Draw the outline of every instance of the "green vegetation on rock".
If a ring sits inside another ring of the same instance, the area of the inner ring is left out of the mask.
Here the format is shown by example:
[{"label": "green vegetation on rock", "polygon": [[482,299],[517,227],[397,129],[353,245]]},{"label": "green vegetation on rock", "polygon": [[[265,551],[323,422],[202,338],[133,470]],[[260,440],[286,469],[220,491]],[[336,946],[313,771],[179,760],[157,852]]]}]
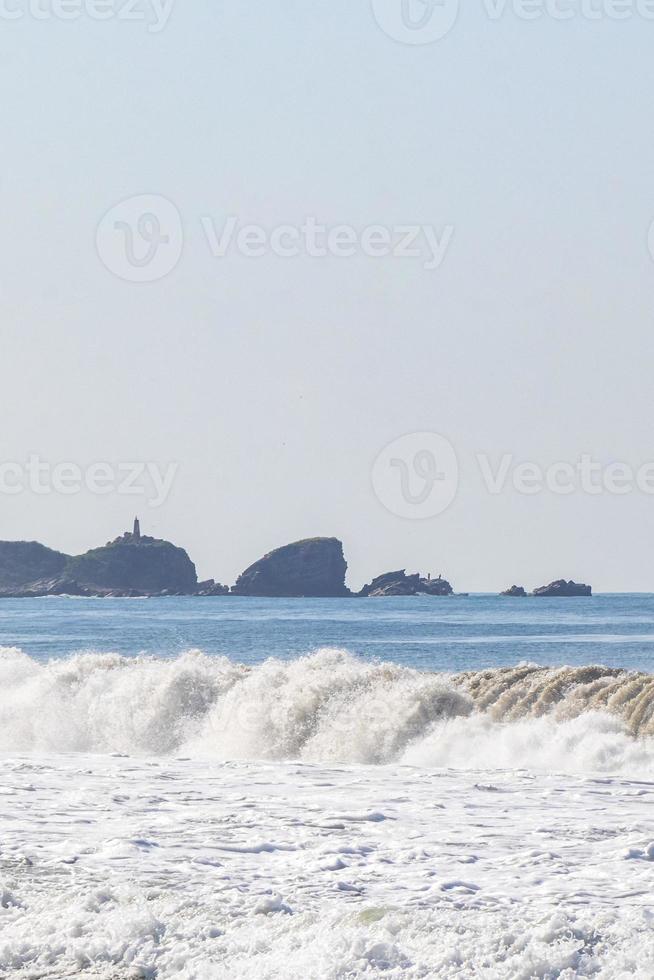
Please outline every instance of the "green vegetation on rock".
[{"label": "green vegetation on rock", "polygon": [[0,545],[0,589],[20,588],[28,583],[40,580],[55,578],[62,575],[70,557],[36,542],[19,541],[15,542],[3,541]]},{"label": "green vegetation on rock", "polygon": [[175,592],[186,593],[193,592],[197,585],[197,576],[195,567],[185,550],[163,540],[126,534],[105,546],[91,550],[82,555],[69,560],[65,570],[66,577],[88,588],[99,590],[117,590],[144,593]]}]

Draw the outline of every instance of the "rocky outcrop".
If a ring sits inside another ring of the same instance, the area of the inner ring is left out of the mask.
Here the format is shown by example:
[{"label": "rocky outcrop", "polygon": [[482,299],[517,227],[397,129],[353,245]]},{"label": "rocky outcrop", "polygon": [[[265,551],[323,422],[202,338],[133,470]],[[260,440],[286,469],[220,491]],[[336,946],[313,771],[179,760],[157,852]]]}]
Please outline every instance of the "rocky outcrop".
[{"label": "rocky outcrop", "polygon": [[187,595],[218,596],[229,594],[229,588],[210,580],[198,584],[195,566],[185,551],[167,541],[141,535],[137,518],[133,533],[125,534],[101,548],[94,549],[80,556],[72,557],[52,550],[36,542],[0,542],[0,598],[15,598],[53,596],[123,597]]},{"label": "rocky outcrop", "polygon": [[58,578],[63,572],[70,557],[48,548],[37,542],[10,542],[2,541],[0,545],[0,590],[20,590],[37,581]]},{"label": "rocky outcrop", "polygon": [[206,581],[198,583],[195,591],[195,595],[204,597],[223,596],[230,594],[230,588],[214,581],[215,580],[211,579]]},{"label": "rocky outcrop", "polygon": [[440,577],[435,579],[421,577],[419,573],[407,576],[405,569],[393,572],[386,573],[376,578],[362,589],[358,595],[362,597],[407,596],[413,596],[422,594],[434,596],[447,596],[452,594],[453,590],[451,584]]},{"label": "rocky outcrop", "polygon": [[313,538],[286,545],[266,555],[242,573],[232,591],[234,595],[258,597],[342,597],[350,594],[344,583],[347,567],[343,552],[343,544],[337,538]]},{"label": "rocky outcrop", "polygon": [[523,587],[514,585],[508,589],[500,594],[501,596],[510,597],[526,597],[527,595],[526,591]]},{"label": "rocky outcrop", "polygon": [[125,534],[105,546],[69,560],[65,568],[65,577],[93,594],[134,595],[177,594],[194,594],[197,588],[197,576],[195,566],[185,551],[167,541],[133,534]]},{"label": "rocky outcrop", "polygon": [[588,597],[592,596],[592,587],[584,584],[578,584],[572,581],[558,580],[545,586],[535,589],[532,594],[539,597]]},{"label": "rocky outcrop", "polygon": [[45,579],[14,588],[3,588],[0,592],[0,598],[35,598],[51,596],[61,596],[92,597],[94,593],[75,582],[62,577],[53,579]]},{"label": "rocky outcrop", "polygon": [[175,593],[165,590],[157,593],[147,592],[137,589],[127,589],[119,588],[111,589],[80,585],[79,582],[64,577],[50,580],[41,580],[20,589],[6,589],[0,590],[0,598],[27,598],[60,597],[109,598],[137,598],[187,594],[185,593]]}]

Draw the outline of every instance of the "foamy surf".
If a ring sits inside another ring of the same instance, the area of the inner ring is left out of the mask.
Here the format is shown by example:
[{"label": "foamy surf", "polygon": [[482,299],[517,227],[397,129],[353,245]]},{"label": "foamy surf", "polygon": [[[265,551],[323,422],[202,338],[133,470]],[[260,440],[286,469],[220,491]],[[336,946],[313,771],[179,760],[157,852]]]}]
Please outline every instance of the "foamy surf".
[{"label": "foamy surf", "polygon": [[185,756],[229,761],[258,760],[428,766],[530,768],[565,771],[599,771],[633,775],[654,772],[654,678],[648,674],[596,667],[552,669],[529,665],[460,674],[428,673],[388,663],[364,661],[342,650],[324,649],[290,662],[272,659],[250,668],[192,650],[173,660],[88,653],[42,664],[16,649],[0,650],[0,752],[34,752],[122,753],[139,756]]},{"label": "foamy surf", "polygon": [[324,649],[288,663],[273,659],[250,668],[192,650],[172,660],[89,653],[42,663],[13,648],[0,651],[0,975],[23,977],[93,977],[97,980],[203,980],[209,976],[264,980],[423,980],[439,978],[648,978],[654,950],[650,903],[654,849],[650,812],[654,793],[654,741],[651,736],[650,676],[596,667],[547,669],[531,665],[462,674],[437,674],[358,658],[343,650]]},{"label": "foamy surf", "polygon": [[308,980],[430,980],[436,978],[497,980],[650,978],[654,951],[651,904],[654,847],[651,820],[654,784],[613,778],[479,770],[472,772],[387,766],[339,766],[281,762],[251,763],[88,756],[41,756],[0,762],[0,975],[27,978],[94,978],[98,980]]}]

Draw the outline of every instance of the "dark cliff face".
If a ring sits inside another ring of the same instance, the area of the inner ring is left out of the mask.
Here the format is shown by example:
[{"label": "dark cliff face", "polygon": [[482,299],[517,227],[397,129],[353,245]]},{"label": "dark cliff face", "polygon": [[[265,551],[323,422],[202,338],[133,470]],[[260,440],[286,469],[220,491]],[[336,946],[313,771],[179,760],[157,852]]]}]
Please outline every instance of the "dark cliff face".
[{"label": "dark cliff face", "polygon": [[540,597],[588,597],[592,596],[592,590],[591,586],[576,583],[572,581],[558,580],[548,585],[538,588],[534,590],[533,595]]},{"label": "dark cliff face", "polygon": [[368,585],[364,586],[358,596],[363,597],[406,596],[413,596],[423,594],[435,596],[446,596],[451,595],[453,591],[449,582],[441,578],[434,579],[424,578],[419,574],[415,574],[407,576],[405,570],[393,571],[377,577]]},{"label": "dark cliff face", "polygon": [[147,537],[136,538],[132,535],[126,535],[105,546],[92,550],[83,555],[70,559],[65,569],[66,578],[92,590],[114,590],[126,592],[145,593],[172,592],[193,593],[197,586],[197,576],[195,566],[185,551],[169,542]]},{"label": "dark cliff face", "polygon": [[500,594],[501,596],[510,597],[526,597],[527,594],[524,587],[513,585],[508,589]]},{"label": "dark cliff face", "polygon": [[63,573],[69,556],[50,549],[37,542],[0,542],[0,589],[20,589],[37,580],[56,578]]},{"label": "dark cliff face", "polygon": [[344,557],[342,543],[334,538],[314,538],[293,543],[278,549],[265,556],[250,567],[240,576],[232,591],[235,595],[259,597],[332,597],[346,596],[350,594],[345,584],[347,565]]}]

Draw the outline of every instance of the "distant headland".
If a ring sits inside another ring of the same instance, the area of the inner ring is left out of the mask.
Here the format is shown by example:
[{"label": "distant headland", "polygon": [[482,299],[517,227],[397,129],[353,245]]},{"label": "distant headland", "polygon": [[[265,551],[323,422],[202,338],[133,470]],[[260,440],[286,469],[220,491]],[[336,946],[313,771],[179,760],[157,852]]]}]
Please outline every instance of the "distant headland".
[{"label": "distant headland", "polygon": [[[212,580],[199,581],[194,563],[185,550],[167,541],[143,535],[137,517],[131,530],[104,545],[77,556],[66,555],[37,542],[0,542],[0,598],[30,598],[65,595],[78,597],[237,596],[282,598],[378,597],[427,595],[432,597],[454,595],[453,586],[441,575],[406,574],[405,570],[382,573],[358,592],[352,592],[345,584],[347,568],[342,542],[336,538],[317,537],[288,544],[265,555],[242,573],[232,588]],[[579,597],[592,595],[592,587],[562,580],[534,590],[532,595],[542,597]],[[514,586],[502,595],[514,597],[526,597],[525,588]]]}]

